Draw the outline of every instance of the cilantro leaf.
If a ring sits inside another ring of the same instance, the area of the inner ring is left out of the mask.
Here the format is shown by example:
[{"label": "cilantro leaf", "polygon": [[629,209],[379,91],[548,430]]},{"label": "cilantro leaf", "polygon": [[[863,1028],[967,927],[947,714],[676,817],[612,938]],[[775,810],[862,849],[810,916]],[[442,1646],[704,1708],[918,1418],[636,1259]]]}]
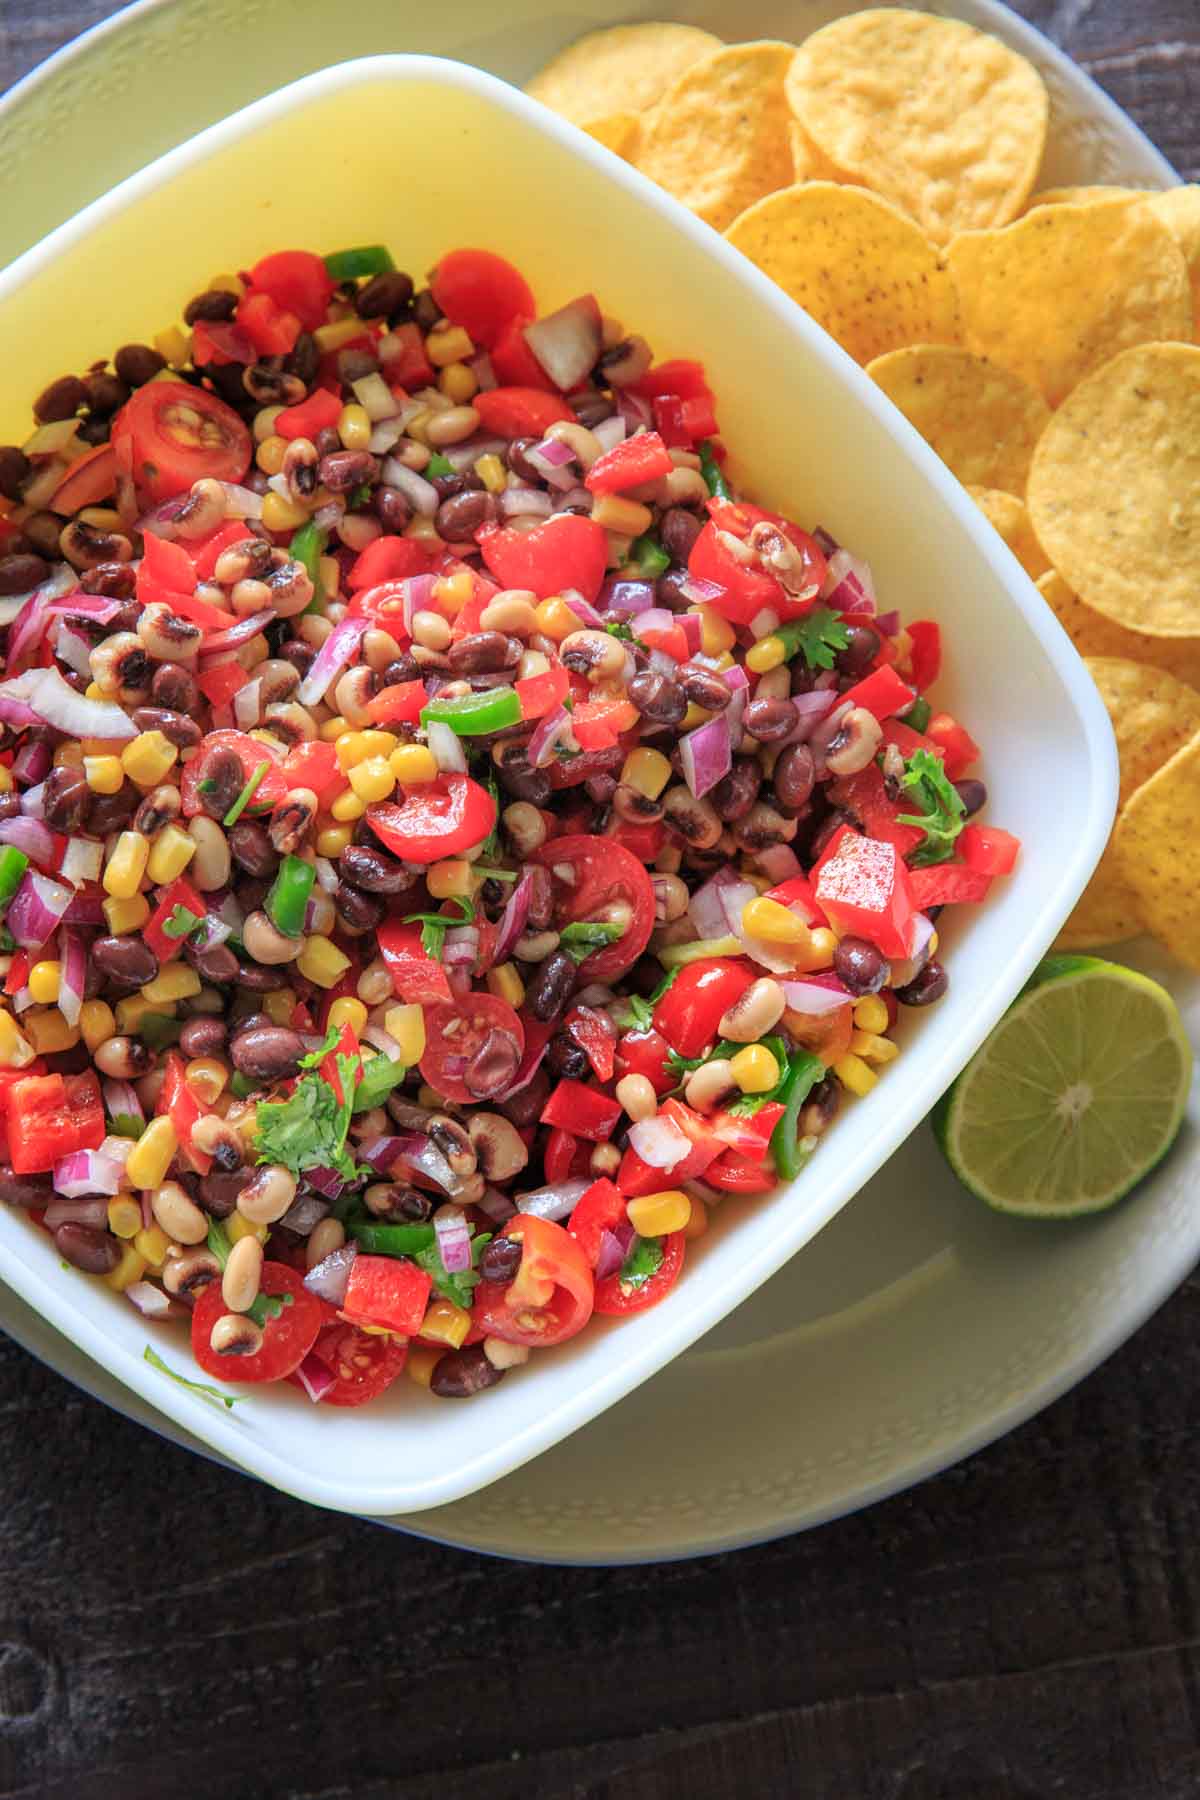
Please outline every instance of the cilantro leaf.
[{"label": "cilantro leaf", "polygon": [[618,1278],[622,1288],[636,1289],[642,1286],[658,1272],[663,1260],[663,1242],[661,1238],[645,1238],[635,1235],[631,1241]]},{"label": "cilantro leaf", "polygon": [[355,1114],[369,1110],[381,1104],[386,1095],[404,1080],[407,1070],[404,1064],[391,1061],[386,1055],[380,1054],[363,1061],[361,1078],[354,1093],[352,1110]]},{"label": "cilantro leaf", "polygon": [[849,641],[848,630],[842,615],[825,606],[817,606],[801,619],[778,627],[773,635],[782,639],[788,660],[800,653],[810,668],[833,669],[837,652],[847,647]]},{"label": "cilantro leaf", "polygon": [[480,852],[480,859],[486,862],[498,860],[501,854],[500,831],[500,818],[501,810],[498,784],[494,775],[489,774],[484,784],[492,800],[495,811],[492,829]]},{"label": "cilantro leaf", "polygon": [[626,928],[613,921],[577,921],[564,927],[560,935],[560,946],[578,965],[595,950],[615,941],[623,935]]},{"label": "cilantro leaf", "polygon": [[623,641],[634,641],[634,635],[632,629],[626,621],[620,620],[605,624],[604,629],[608,635]]},{"label": "cilantro leaf", "polygon": [[444,1298],[468,1311],[473,1303],[473,1292],[480,1278],[478,1264],[483,1251],[493,1234],[489,1233],[478,1233],[471,1239],[472,1269],[452,1274],[447,1273],[442,1263],[440,1251],[436,1242],[424,1249],[411,1253],[411,1260],[431,1276],[436,1291]]},{"label": "cilantro leaf", "polygon": [[220,1404],[230,1410],[240,1400],[247,1399],[247,1395],[230,1395],[211,1385],[194,1381],[173,1370],[148,1344],[144,1349],[143,1358],[151,1366],[177,1383],[213,1404]]},{"label": "cilantro leaf", "polygon": [[911,815],[897,815],[897,822],[921,829],[926,837],[907,858],[912,867],[922,867],[947,861],[952,857],[954,844],[965,821],[965,806],[961,796],[946,775],[941,760],[930,752],[919,748],[906,761],[900,784],[915,796],[916,802],[925,810]]},{"label": "cilantro leaf", "polygon": [[[421,943],[426,956],[435,961],[440,961],[443,955],[446,932],[456,924],[455,920],[440,913],[419,913],[405,916],[404,923],[422,923]],[[458,924],[470,924],[477,914],[473,901],[459,896],[451,896],[451,903],[460,909],[461,917]]]},{"label": "cilantro leaf", "polygon": [[639,1029],[646,1029],[652,1025],[653,1009],[649,1001],[640,996],[629,995],[626,1002],[628,1010],[632,1017],[634,1026]]},{"label": "cilantro leaf", "polygon": [[332,1086],[316,1073],[316,1067],[337,1043],[339,1034],[332,1029],[322,1046],[301,1060],[300,1067],[307,1069],[286,1101],[260,1103],[256,1113],[258,1162],[282,1164],[297,1176],[310,1168],[331,1167],[347,1181],[355,1179],[357,1167],[345,1147],[360,1059],[342,1053],[336,1063],[345,1098],[339,1102]]},{"label": "cilantro leaf", "polygon": [[667,971],[659,983],[647,999],[647,1004],[652,1007],[664,996],[681,972],[682,965],[678,965]]}]

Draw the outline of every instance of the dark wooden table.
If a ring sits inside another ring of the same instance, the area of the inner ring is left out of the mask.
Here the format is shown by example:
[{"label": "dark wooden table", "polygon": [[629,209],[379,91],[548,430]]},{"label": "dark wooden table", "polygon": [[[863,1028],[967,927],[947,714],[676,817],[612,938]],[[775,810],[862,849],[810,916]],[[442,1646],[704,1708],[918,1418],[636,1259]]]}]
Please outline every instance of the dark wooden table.
[{"label": "dark wooden table", "polygon": [[[528,1568],[426,1546],[308,1508],[164,1444],[87,1399],[10,1344],[0,1341],[0,1510],[7,1528],[0,1608],[0,1800],[615,1800],[1196,1800],[1200,1784],[1200,1283],[1193,1278],[1128,1346],[1071,1395],[1007,1440],[910,1494],[814,1533],[735,1555],[646,1569],[581,1571]],[[1200,175],[1200,19],[1195,0],[1022,0],[1019,9],[1075,54],[1191,179]],[[0,0],[0,88],[111,8],[104,0]]]}]

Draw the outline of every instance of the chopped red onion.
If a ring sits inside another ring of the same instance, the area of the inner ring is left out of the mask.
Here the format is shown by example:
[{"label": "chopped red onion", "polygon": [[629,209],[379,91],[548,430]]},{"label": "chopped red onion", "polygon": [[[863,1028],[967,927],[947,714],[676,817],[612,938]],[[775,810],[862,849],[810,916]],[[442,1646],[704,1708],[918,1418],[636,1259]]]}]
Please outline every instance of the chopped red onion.
[{"label": "chopped red onion", "polygon": [[932,922],[924,912],[914,914],[910,938],[910,954],[908,960],[892,962],[889,985],[893,988],[906,987],[924,967],[929,958],[929,946],[935,929]]},{"label": "chopped red onion", "polygon": [[436,488],[416,472],[408,468],[396,457],[389,456],[382,466],[381,477],[383,484],[397,488],[401,491],[417,513],[427,517],[434,517],[441,503]]},{"label": "chopped red onion", "polygon": [[331,499],[313,513],[311,522],[319,530],[332,531],[339,525],[346,512],[346,504],[342,497],[338,496]]},{"label": "chopped red onion", "polygon": [[362,1158],[382,1173],[389,1173],[398,1161],[420,1173],[447,1192],[452,1192],[457,1184],[449,1163],[425,1133],[408,1133],[383,1137],[361,1147]]},{"label": "chopped red onion", "polygon": [[519,1213],[530,1214],[556,1222],[568,1217],[584,1193],[593,1183],[590,1177],[570,1179],[516,1196],[516,1208]]},{"label": "chopped red onion", "polygon": [[724,596],[728,589],[722,584],[690,574],[677,584],[678,590],[691,604],[705,604],[718,600]]},{"label": "chopped red onion", "polygon": [[540,366],[560,390],[567,392],[584,382],[597,362],[603,346],[600,310],[593,295],[587,294],[573,300],[562,307],[524,327],[522,336]]},{"label": "chopped red onion", "polygon": [[465,1215],[459,1208],[442,1208],[434,1217],[436,1242],[442,1266],[447,1274],[461,1273],[472,1268],[472,1258],[470,1232]]},{"label": "chopped red onion", "polygon": [[569,587],[563,587],[560,594],[574,615],[580,619],[587,628],[604,630],[604,620],[595,607],[576,589]]},{"label": "chopped red onion", "polygon": [[691,1141],[669,1117],[659,1115],[635,1122],[630,1128],[628,1135],[629,1145],[644,1162],[656,1169],[670,1170],[684,1160],[691,1148]]},{"label": "chopped red onion", "polygon": [[676,616],[666,609],[653,606],[631,619],[631,628],[635,637],[642,638],[646,632],[668,632],[676,623]]},{"label": "chopped red onion", "polygon": [[721,671],[722,677],[726,685],[736,695],[739,690],[746,690],[749,686],[749,677],[744,667],[740,664],[735,664],[728,669]]},{"label": "chopped red onion", "polygon": [[479,1200],[475,1203],[478,1209],[494,1224],[501,1225],[516,1214],[516,1206],[511,1197],[493,1186],[488,1186]]},{"label": "chopped red onion", "polygon": [[389,419],[375,426],[370,436],[367,447],[370,452],[377,456],[386,456],[395,446],[404,434],[404,420],[398,417]]},{"label": "chopped red onion", "polygon": [[58,1008],[69,1026],[73,1027],[78,1024],[83,1002],[83,997],[87,976],[87,957],[84,942],[78,931],[63,927],[59,937],[59,947],[61,964]]},{"label": "chopped red onion", "polygon": [[614,448],[625,439],[627,432],[626,421],[618,412],[590,427],[601,447],[602,451],[606,452]]},{"label": "chopped red onion", "polygon": [[597,1262],[594,1274],[595,1280],[599,1282],[616,1273],[621,1268],[626,1254],[619,1240],[614,1233],[606,1228],[602,1231]]},{"label": "chopped red onion", "polygon": [[311,1402],[319,1404],[336,1384],[336,1377],[333,1371],[315,1352],[310,1350],[293,1373]]},{"label": "chopped red onion", "polygon": [[72,628],[67,621],[60,619],[54,641],[54,650],[57,660],[89,682],[91,678],[90,643],[80,630]]},{"label": "chopped red onion", "polygon": [[234,716],[238,728],[243,731],[248,731],[259,724],[262,714],[262,679],[254,679],[238,690],[234,696],[233,703]]},{"label": "chopped red onion", "polygon": [[19,815],[0,821],[0,844],[15,847],[46,870],[53,869],[58,861],[54,835],[44,821]]},{"label": "chopped red onion", "polygon": [[117,1164],[120,1169],[124,1171],[134,1145],[131,1139],[117,1136],[105,1135],[99,1148],[101,1153]]},{"label": "chopped red onion", "polygon": [[328,858],[317,856],[314,863],[316,874],[316,883],[326,895],[335,893],[340,883],[340,877],[334,864]]},{"label": "chopped red onion", "polygon": [[601,614],[614,613],[625,617],[644,613],[655,606],[655,583],[648,581],[623,579],[611,577],[606,580],[598,596],[597,604]]},{"label": "chopped red onion", "polygon": [[72,1202],[82,1196],[113,1196],[119,1191],[124,1165],[99,1150],[79,1150],[71,1153],[55,1162],[53,1170],[53,1184],[55,1191]]},{"label": "chopped red onion", "polygon": [[687,642],[689,655],[696,655],[702,651],[702,622],[698,614],[689,612],[673,615],[674,622],[684,633]]},{"label": "chopped red onion", "polygon": [[396,1039],[381,1026],[369,1023],[361,1033],[362,1040],[381,1052],[390,1061],[397,1064],[403,1064],[403,1058],[400,1046]]},{"label": "chopped red onion", "polygon": [[515,944],[524,933],[530,908],[534,886],[534,878],[531,870],[524,869],[507,902],[500,921],[499,930],[493,954],[493,966],[502,965],[508,958]]},{"label": "chopped red onion", "polygon": [[[411,637],[413,616],[418,611],[423,610],[431,605],[436,578],[430,573],[405,578],[401,584],[402,603],[404,627]],[[375,589],[368,589],[367,595],[373,593]]]},{"label": "chopped red onion", "polygon": [[359,1249],[354,1242],[349,1242],[333,1251],[304,1276],[304,1286],[312,1293],[336,1307],[343,1306],[350,1274]]},{"label": "chopped red onion", "polygon": [[778,627],[780,623],[780,618],[777,612],[769,608],[762,608],[751,621],[750,630],[756,641],[771,635]]},{"label": "chopped red onion", "polygon": [[75,893],[63,917],[62,923],[69,925],[99,926],[105,922],[100,895]]},{"label": "chopped red onion", "polygon": [[780,955],[776,947],[751,936],[745,929],[742,922],[742,913],[744,906],[758,894],[752,884],[735,879],[721,888],[721,900],[727,923],[727,930],[739,938],[754,961],[776,974],[787,974],[793,972],[794,964],[790,959]]},{"label": "chopped red onion", "polygon": [[79,592],[71,597],[57,600],[46,608],[48,616],[60,615],[91,620],[99,625],[109,624],[121,609],[123,603],[111,598]]},{"label": "chopped red onion", "polygon": [[210,912],[205,914],[198,927],[194,929],[191,940],[199,951],[207,951],[227,941],[233,933],[232,927],[216,914]]},{"label": "chopped red onion", "polygon": [[690,896],[688,913],[700,939],[709,940],[727,935],[729,930],[721,897],[724,888],[737,882],[737,876],[730,867],[724,866]]},{"label": "chopped red onion", "polygon": [[[36,784],[40,798],[41,787],[50,769],[52,759],[49,745],[42,742],[31,742],[23,745],[16,755],[12,765],[12,773],[15,781],[24,784]],[[40,716],[35,713],[35,719],[40,723]],[[42,817],[40,807],[36,816]]]},{"label": "chopped red onion", "polygon": [[138,1281],[124,1289],[124,1296],[144,1317],[159,1320],[169,1317],[177,1310],[170,1298],[162,1289],[147,1281]]},{"label": "chopped red onion", "polygon": [[31,870],[27,870],[7,910],[5,922],[17,945],[23,949],[40,948],[57,927],[73,897],[72,890]]},{"label": "chopped red onion", "polygon": [[539,722],[527,746],[527,757],[532,767],[546,767],[553,761],[556,745],[566,737],[570,729],[570,717],[564,706],[560,705],[545,715]]},{"label": "chopped red onion", "polygon": [[225,496],[225,515],[227,519],[239,520],[244,519],[255,520],[261,518],[263,507],[263,496],[252,489],[242,484],[222,482]]},{"label": "chopped red onion", "polygon": [[205,634],[202,647],[206,657],[213,652],[236,649],[249,642],[275,620],[276,614],[272,609],[268,609],[240,620],[237,624],[221,631]]},{"label": "chopped red onion", "polygon": [[694,797],[701,798],[721,781],[730,770],[732,762],[731,737],[728,723],[723,711],[682,737],[678,745],[685,781]]},{"label": "chopped red onion", "polygon": [[560,469],[575,459],[575,453],[569,445],[557,439],[546,437],[525,454],[539,459],[555,469]]},{"label": "chopped red onion", "polygon": [[88,698],[67,684],[57,669],[51,666],[32,670],[0,685],[0,696],[19,701],[32,708],[42,721],[77,738],[129,739],[137,735],[136,728],[121,708],[113,703]]},{"label": "chopped red onion", "polygon": [[396,417],[401,413],[402,405],[395,397],[379,371],[373,371],[350,383],[359,404],[363,406],[372,424]]},{"label": "chopped red onion", "polygon": [[799,860],[788,844],[776,844],[758,852],[756,858],[759,867],[772,883],[776,885],[794,878],[803,872]]},{"label": "chopped red onion", "polygon": [[807,980],[785,981],[782,988],[788,1008],[797,1013],[817,1017],[824,1016],[850,1003],[851,997],[841,984],[835,988]]},{"label": "chopped red onion", "polygon": [[[104,847],[101,840],[83,837],[72,837],[68,842],[59,871],[64,879],[77,888],[89,882],[97,882],[100,877],[103,860]],[[68,917],[64,922],[71,924],[86,922]]]},{"label": "chopped red onion", "polygon": [[627,434],[632,434],[639,427],[651,427],[653,423],[653,415],[649,403],[640,396],[627,389],[620,389],[616,396],[618,415],[626,426]]},{"label": "chopped red onion", "polygon": [[470,359],[468,365],[476,381],[479,392],[492,392],[498,385],[490,355],[483,350]]},{"label": "chopped red onion", "polygon": [[891,637],[896,635],[900,629],[901,621],[901,615],[897,609],[884,614],[878,614],[874,621],[874,627],[883,637]]},{"label": "chopped red onion", "polygon": [[144,1122],[144,1111],[136,1090],[131,1083],[106,1077],[102,1087],[105,1108],[110,1119],[119,1116],[131,1117],[139,1122]]},{"label": "chopped red onion", "polygon": [[875,611],[875,591],[871,571],[868,565],[845,550],[839,549],[830,557],[825,579],[821,589],[821,599],[831,607],[844,613],[873,615]]},{"label": "chopped red onion", "polygon": [[27,1010],[34,1002],[31,991],[27,985],[17,991],[13,998],[13,1009],[18,1015]]},{"label": "chopped red onion", "polygon": [[553,502],[550,495],[539,489],[523,486],[515,486],[504,490],[499,496],[499,508],[503,517],[535,516],[548,517],[553,513]]},{"label": "chopped red onion", "polygon": [[448,447],[442,451],[454,472],[461,473],[473,467],[480,457],[491,454],[499,456],[503,460],[508,440],[493,436],[478,433],[461,443]]},{"label": "chopped red onion", "polygon": [[0,723],[11,725],[18,730],[31,725],[41,724],[40,716],[26,703],[0,695]]},{"label": "chopped red onion", "polygon": [[297,690],[297,699],[302,706],[309,706],[323,699],[327,691],[357,655],[364,635],[370,624],[369,618],[361,617],[345,617],[321,646],[308,673]]},{"label": "chopped red onion", "polygon": [[78,575],[64,564],[44,583],[30,591],[20,609],[12,620],[8,638],[6,658],[9,670],[17,667],[26,654],[40,642],[44,631],[48,607],[51,603],[78,586]]},{"label": "chopped red onion", "polygon": [[838,697],[835,691],[814,689],[810,691],[792,696],[792,702],[797,714],[797,725],[787,741],[793,743],[808,741],[815,730],[830,714],[837,702]]},{"label": "chopped red onion", "polygon": [[279,1222],[281,1226],[302,1237],[308,1237],[319,1222],[329,1214],[330,1206],[325,1199],[305,1194],[297,1197]]},{"label": "chopped red onion", "polygon": [[443,962],[450,969],[463,965],[473,965],[478,954],[479,934],[476,927],[465,925],[447,931],[443,949]]},{"label": "chopped red onion", "polygon": [[540,1067],[547,1053],[550,1034],[531,1033],[521,1061],[510,1085],[500,1094],[495,1097],[499,1101],[506,1100],[527,1087]]}]

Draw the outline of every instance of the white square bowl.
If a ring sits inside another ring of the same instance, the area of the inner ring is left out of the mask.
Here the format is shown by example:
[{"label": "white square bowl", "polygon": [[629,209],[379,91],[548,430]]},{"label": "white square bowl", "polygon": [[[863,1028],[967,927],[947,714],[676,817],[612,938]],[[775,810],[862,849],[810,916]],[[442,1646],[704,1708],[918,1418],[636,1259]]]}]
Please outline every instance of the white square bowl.
[{"label": "white square bowl", "polygon": [[[163,328],[218,269],[245,267],[270,249],[384,242],[417,277],[456,244],[488,245],[517,262],[546,311],[586,290],[650,341],[658,358],[691,354],[707,362],[735,469],[749,495],[827,529],[872,563],[883,608],[941,620],[947,649],[938,698],[962,716],[982,745],[992,816],[1024,840],[1018,871],[949,928],[951,992],[932,1012],[905,1020],[903,1057],[869,1097],[846,1108],[802,1176],[763,1200],[726,1203],[667,1304],[626,1322],[604,1322],[465,1407],[446,1405],[406,1382],[361,1412],[314,1408],[292,1388],[253,1391],[230,1413],[174,1385],[142,1360],[149,1328],[123,1298],[61,1266],[51,1241],[14,1212],[0,1212],[2,1277],[83,1351],[188,1430],[276,1486],[321,1505],[356,1513],[431,1509],[483,1487],[587,1422],[688,1347],[804,1246],[913,1130],[1014,996],[1073,904],[1103,848],[1116,800],[1116,759],[1106,714],[1073,649],[1024,573],[948,472],[854,364],[785,296],[703,224],[591,140],[485,73],[434,59],[390,55],[346,64],[304,79],[207,131],[96,202],[0,274],[0,441],[23,438],[32,397],[52,378]],[[184,1340],[160,1331],[154,1345],[182,1374],[193,1372]]]}]

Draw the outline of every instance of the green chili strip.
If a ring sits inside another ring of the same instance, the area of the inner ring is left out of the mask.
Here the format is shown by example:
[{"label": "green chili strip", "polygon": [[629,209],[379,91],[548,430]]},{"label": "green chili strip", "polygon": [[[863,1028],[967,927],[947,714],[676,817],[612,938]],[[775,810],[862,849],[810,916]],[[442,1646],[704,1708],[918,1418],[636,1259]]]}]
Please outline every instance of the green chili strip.
[{"label": "green chili strip", "polygon": [[901,717],[904,723],[914,730],[924,733],[932,715],[930,704],[922,695],[918,697]]},{"label": "green chili strip", "polygon": [[387,1056],[380,1054],[364,1061],[362,1065],[362,1075],[353,1097],[352,1112],[357,1113],[369,1110],[381,1103],[385,1096],[403,1081],[407,1072],[403,1064],[391,1061]]},{"label": "green chili strip", "polygon": [[432,480],[436,477],[444,477],[453,475],[455,471],[448,458],[440,452],[434,452],[431,456],[422,473],[426,479]]},{"label": "green chili strip", "polygon": [[328,542],[328,531],[318,527],[310,520],[295,532],[288,546],[289,556],[303,565],[309,576],[313,586],[313,596],[304,612],[321,612],[326,598],[320,572],[320,562]]},{"label": "green chili strip", "polygon": [[733,496],[730,488],[714,456],[712,442],[706,439],[699,444],[701,473],[712,496],[724,500],[731,500]]},{"label": "green chili strip", "polygon": [[799,1172],[802,1162],[798,1152],[798,1122],[801,1109],[812,1089],[825,1074],[825,1066],[820,1059],[803,1050],[798,1050],[789,1061],[787,1073],[776,1097],[786,1108],[772,1132],[769,1146],[780,1180],[793,1179]]},{"label": "green chili strip", "polygon": [[201,916],[180,904],[176,904],[168,917],[162,924],[162,933],[170,939],[177,940],[186,937],[202,922]]},{"label": "green chili strip", "polygon": [[395,271],[395,264],[387,247],[380,245],[370,245],[352,248],[329,254],[323,259],[329,276],[338,283]]},{"label": "green chili strip", "polygon": [[256,766],[253,772],[230,809],[224,817],[223,824],[227,829],[235,824],[251,800],[270,768],[270,761],[264,760]]},{"label": "green chili strip", "polygon": [[653,533],[647,532],[635,540],[630,549],[629,562],[635,566],[639,578],[653,580],[665,572],[670,565],[670,558]]},{"label": "green chili strip", "polygon": [[521,703],[513,687],[502,687],[449,699],[436,698],[420,710],[420,723],[424,727],[431,721],[445,722],[459,737],[488,734],[519,723],[521,719]]},{"label": "green chili strip", "polygon": [[350,1219],[346,1224],[347,1231],[364,1252],[396,1256],[409,1256],[432,1247],[437,1239],[433,1224],[384,1224]]},{"label": "green chili strip", "polygon": [[298,937],[302,934],[308,900],[315,881],[315,866],[297,856],[288,854],[282,861],[265,901],[265,911],[278,930],[286,936]]},{"label": "green chili strip", "polygon": [[5,846],[0,852],[0,912],[7,908],[14,896],[29,866],[29,857],[14,846]]}]

